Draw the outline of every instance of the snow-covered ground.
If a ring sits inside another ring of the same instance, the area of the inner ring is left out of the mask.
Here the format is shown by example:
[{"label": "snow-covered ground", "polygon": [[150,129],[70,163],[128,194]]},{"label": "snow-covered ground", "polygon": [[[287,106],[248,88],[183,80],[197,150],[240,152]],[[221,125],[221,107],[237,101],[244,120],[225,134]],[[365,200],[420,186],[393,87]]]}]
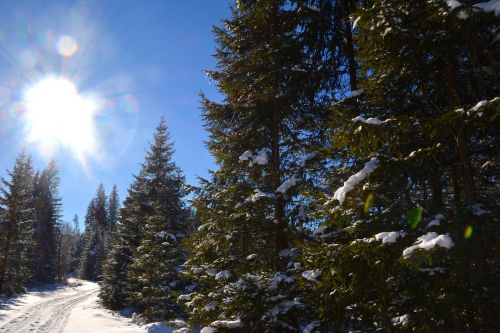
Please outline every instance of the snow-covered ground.
[{"label": "snow-covered ground", "polygon": [[70,333],[90,332],[95,333],[146,333],[168,333],[172,330],[162,325],[149,325],[141,327],[133,323],[130,319],[103,308],[99,305],[97,296],[99,287],[96,283],[70,279],[69,286],[51,286],[41,289],[31,291],[24,295],[7,300],[0,300],[0,333],[22,333],[26,332],[55,333],[61,332]]}]

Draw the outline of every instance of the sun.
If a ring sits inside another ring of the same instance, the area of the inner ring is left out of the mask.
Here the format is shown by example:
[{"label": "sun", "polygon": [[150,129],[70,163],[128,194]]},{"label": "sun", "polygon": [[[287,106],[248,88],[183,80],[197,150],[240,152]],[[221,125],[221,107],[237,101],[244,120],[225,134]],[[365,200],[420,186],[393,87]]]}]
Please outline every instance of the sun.
[{"label": "sun", "polygon": [[29,87],[24,94],[25,122],[27,132],[27,141],[39,144],[43,154],[51,156],[61,148],[65,148],[74,152],[81,161],[96,149],[96,142],[94,120],[97,109],[97,105],[92,99],[82,96],[73,82],[62,77],[51,76],[43,79]]}]

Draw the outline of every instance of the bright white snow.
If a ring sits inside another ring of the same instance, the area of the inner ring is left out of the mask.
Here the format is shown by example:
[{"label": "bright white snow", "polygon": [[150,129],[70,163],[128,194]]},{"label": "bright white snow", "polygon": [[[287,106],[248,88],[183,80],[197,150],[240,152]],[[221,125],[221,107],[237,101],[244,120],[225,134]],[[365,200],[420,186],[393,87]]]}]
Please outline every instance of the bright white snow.
[{"label": "bright white snow", "polygon": [[381,125],[391,120],[389,119],[383,121],[376,117],[372,117],[365,119],[365,118],[361,116],[358,116],[354,118],[353,117],[352,122],[360,122],[373,125]]},{"label": "bright white snow", "polygon": [[442,220],[446,219],[445,218],[443,214],[436,214],[432,220],[428,223],[427,228],[431,227],[432,226],[439,226]]},{"label": "bright white snow", "polygon": [[408,322],[409,316],[406,314],[404,315],[392,318],[391,321],[395,326],[402,325],[406,324]]},{"label": "bright white snow", "polygon": [[379,162],[377,158],[373,157],[370,161],[366,162],[364,168],[354,175],[349,178],[344,184],[344,185],[335,192],[333,198],[338,200],[341,206],[344,203],[347,193],[354,189],[355,186],[362,181],[374,171],[378,166]]},{"label": "bright white snow", "polygon": [[55,333],[59,332],[76,333],[154,333],[170,333],[172,329],[161,323],[155,323],[144,326],[139,326],[133,323],[131,319],[125,317],[115,312],[104,309],[98,302],[98,285],[92,282],[70,279],[70,285],[65,287],[50,285],[43,289],[34,290],[24,295],[6,300],[0,302],[0,331],[7,333],[30,332],[38,332]]},{"label": "bright white snow", "polygon": [[309,271],[304,271],[302,274],[302,276],[306,279],[310,281],[314,281],[317,282],[317,278],[321,276],[322,273],[321,270],[307,270]]},{"label": "bright white snow", "polygon": [[447,249],[451,248],[454,244],[451,238],[448,234],[443,234],[439,235],[435,232],[428,232],[428,233],[418,238],[414,245],[405,249],[403,252],[403,257],[408,258],[415,250],[420,249],[429,250],[435,247],[435,246],[439,246]]},{"label": "bright white snow", "polygon": [[377,240],[381,240],[382,244],[391,243],[395,243],[397,239],[397,238],[404,237],[406,236],[406,232],[400,231],[392,231],[390,232],[382,232],[375,235],[374,238]]},{"label": "bright white snow", "polygon": [[254,164],[265,165],[269,162],[269,153],[272,151],[268,148],[263,148],[258,151],[254,153],[250,150],[245,151],[239,158],[240,161],[248,161],[249,159],[249,165],[250,167],[254,165]]},{"label": "bright white snow", "polygon": [[295,177],[292,177],[283,182],[276,190],[276,192],[285,193],[292,187],[295,186],[299,179]]}]

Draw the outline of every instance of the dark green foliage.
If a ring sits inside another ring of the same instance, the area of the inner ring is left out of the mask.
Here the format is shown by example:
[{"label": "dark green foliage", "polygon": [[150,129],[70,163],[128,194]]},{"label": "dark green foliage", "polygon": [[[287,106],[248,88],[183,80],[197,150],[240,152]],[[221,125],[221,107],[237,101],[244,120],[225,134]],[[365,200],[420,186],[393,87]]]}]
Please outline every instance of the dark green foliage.
[{"label": "dark green foliage", "polygon": [[84,244],[80,259],[79,276],[84,279],[92,280],[96,280],[100,279],[104,262],[106,258],[107,244],[110,233],[110,228],[108,222],[108,200],[102,183],[98,189],[95,198],[91,200],[86,212],[85,223]]},{"label": "dark green foliage", "polygon": [[[359,30],[356,39],[359,46],[357,58],[361,66],[360,86],[364,88],[363,93],[335,105],[329,125],[331,146],[321,153],[334,161],[328,192],[318,196],[325,205],[318,206],[317,214],[327,221],[316,233],[317,242],[304,247],[303,265],[321,275],[320,282],[304,282],[310,302],[318,302],[324,331],[331,330],[453,332],[494,332],[499,322],[498,286],[492,281],[498,280],[498,196],[492,193],[498,178],[487,165],[498,165],[498,155],[493,147],[498,147],[500,101],[493,98],[499,94],[498,43],[493,42],[499,23],[499,18],[465,4],[451,11],[445,1],[393,1],[372,1],[356,12]],[[378,158],[378,168],[349,192],[345,201],[328,200],[344,181],[361,170],[368,160]],[[414,246],[424,244],[424,236],[442,241],[418,250]],[[384,241],[384,232],[397,232],[397,239]],[[475,232],[470,238],[471,226]]]},{"label": "dark green foliage", "polygon": [[114,232],[109,256],[105,265],[100,297],[105,305],[115,309],[131,305],[135,306],[145,320],[174,318],[180,314],[180,308],[176,300],[176,293],[184,286],[178,275],[179,267],[186,255],[181,242],[187,233],[186,214],[181,199],[184,194],[184,179],[179,169],[172,160],[173,152],[173,145],[170,141],[165,121],[162,119],[155,134],[154,142],[150,147],[141,171],[130,188],[122,210],[120,220]]},{"label": "dark green foliage", "polygon": [[311,147],[323,143],[323,128],[316,126],[326,120],[326,107],[343,86],[343,76],[349,73],[339,65],[346,60],[338,42],[343,39],[336,36],[330,25],[339,8],[336,3],[327,1],[314,4],[303,1],[238,1],[230,19],[214,29],[218,46],[216,54],[217,68],[208,72],[225,98],[220,104],[203,98],[203,115],[210,138],[207,145],[220,167],[209,180],[203,180],[193,203],[197,211],[201,226],[189,242],[190,255],[186,265],[186,272],[198,286],[195,293],[185,297],[194,323],[201,325],[224,326],[216,321],[221,318],[237,321],[244,332],[290,332],[301,330],[314,315],[314,308],[304,303],[296,284],[296,275],[301,269],[294,263],[298,252],[294,247],[303,236],[301,227],[310,222],[305,213],[310,205],[303,193],[315,187],[321,176],[309,167]]},{"label": "dark green foliage", "polygon": [[59,180],[55,163],[51,162],[47,168],[36,178],[34,195],[35,211],[36,219],[34,237],[35,245],[32,251],[32,259],[33,281],[45,283],[51,282],[60,277],[57,265],[57,255],[58,247],[57,240],[59,236],[61,219],[61,199],[58,192]]},{"label": "dark green foliage", "polygon": [[31,278],[32,273],[30,269],[30,254],[34,244],[33,239],[35,214],[33,201],[34,181],[34,172],[32,166],[30,157],[23,153],[17,159],[12,170],[8,172],[10,179],[2,179],[2,186],[0,196],[0,296],[13,294],[23,292],[26,284]]}]

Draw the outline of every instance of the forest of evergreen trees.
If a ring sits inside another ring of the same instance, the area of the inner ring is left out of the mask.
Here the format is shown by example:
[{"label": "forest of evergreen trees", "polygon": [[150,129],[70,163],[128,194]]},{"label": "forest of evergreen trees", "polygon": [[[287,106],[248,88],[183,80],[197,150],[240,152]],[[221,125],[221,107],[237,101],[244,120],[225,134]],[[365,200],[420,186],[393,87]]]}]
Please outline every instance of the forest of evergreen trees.
[{"label": "forest of evergreen trees", "polygon": [[23,152],[18,157],[11,171],[8,171],[8,179],[1,178],[0,197],[0,296],[9,295],[24,292],[25,286],[66,280],[67,274],[76,268],[75,253],[79,239],[78,225],[72,226],[61,221],[61,199],[58,192],[59,183],[58,172],[55,163],[51,162],[42,172],[34,170],[30,157]]},{"label": "forest of evergreen trees", "polygon": [[134,308],[138,322],[166,320],[180,332],[497,332],[500,325],[500,97],[500,14],[490,2],[455,0],[254,0],[235,0],[230,16],[214,28],[217,67],[206,72],[223,97],[220,102],[201,96],[203,124],[210,135],[206,143],[218,166],[196,186],[186,185],[182,172],[173,160],[174,148],[164,118],[160,121],[145,158],[121,206],[115,186],[108,198],[102,184],[88,205],[83,235],[61,224],[57,171],[53,163],[40,173],[33,170],[29,157],[21,154],[3,184],[0,199],[0,294],[19,293],[30,283],[55,281],[74,270],[83,279],[99,280],[101,304],[111,309]]}]

